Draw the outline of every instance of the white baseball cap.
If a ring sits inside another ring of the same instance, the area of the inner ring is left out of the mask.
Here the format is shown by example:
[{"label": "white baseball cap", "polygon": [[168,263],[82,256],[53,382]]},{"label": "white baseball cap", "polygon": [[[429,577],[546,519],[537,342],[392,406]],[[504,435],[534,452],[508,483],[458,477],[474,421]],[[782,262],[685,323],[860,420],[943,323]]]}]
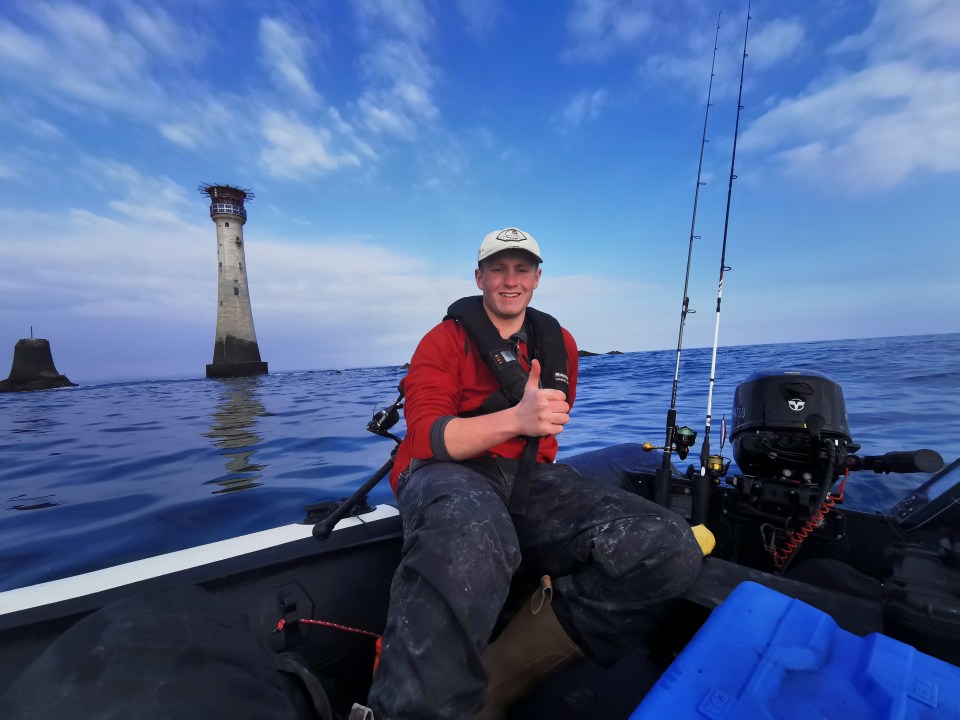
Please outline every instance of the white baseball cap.
[{"label": "white baseball cap", "polygon": [[494,230],[485,236],[479,250],[478,263],[499,252],[507,250],[521,250],[531,253],[539,264],[543,262],[538,244],[532,235],[525,233],[517,228],[510,227],[500,230]]}]

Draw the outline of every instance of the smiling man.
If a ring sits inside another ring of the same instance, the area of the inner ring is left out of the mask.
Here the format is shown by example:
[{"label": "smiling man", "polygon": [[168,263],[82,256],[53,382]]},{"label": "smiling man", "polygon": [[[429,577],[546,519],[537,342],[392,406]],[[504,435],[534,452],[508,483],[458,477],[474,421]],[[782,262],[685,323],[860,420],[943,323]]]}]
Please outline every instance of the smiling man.
[{"label": "smiling man", "polygon": [[[569,419],[576,392],[578,356],[575,340],[553,317],[528,306],[541,278],[542,255],[536,239],[515,227],[489,232],[481,244],[475,278],[482,295],[464,298],[451,305],[443,321],[422,338],[403,384],[407,434],[399,449],[391,481],[404,520],[403,556],[394,577],[380,663],[368,700],[377,720],[484,717],[502,718],[507,706],[539,678],[583,654],[607,666],[644,637],[649,610],[684,592],[697,575],[703,557],[684,519],[625,490],[586,482],[571,466],[555,463],[559,436]],[[520,564],[541,581],[530,606],[518,613],[492,645],[487,645]]]}]

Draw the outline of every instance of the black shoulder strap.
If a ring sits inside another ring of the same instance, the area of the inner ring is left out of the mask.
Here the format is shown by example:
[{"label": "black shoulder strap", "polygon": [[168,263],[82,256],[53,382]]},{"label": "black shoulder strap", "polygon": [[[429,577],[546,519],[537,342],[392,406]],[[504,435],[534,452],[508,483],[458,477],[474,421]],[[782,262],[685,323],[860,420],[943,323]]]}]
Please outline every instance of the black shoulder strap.
[{"label": "black shoulder strap", "polygon": [[460,323],[473,341],[484,360],[498,378],[508,403],[503,407],[509,407],[519,402],[522,397],[528,374],[523,368],[510,343],[502,338],[482,307],[482,296],[471,296],[459,299],[450,306],[444,319],[453,319]]},{"label": "black shoulder strap", "polygon": [[525,323],[528,333],[528,345],[532,350],[531,358],[539,359],[541,366],[541,382],[544,387],[562,390],[565,395],[569,395],[568,357],[560,323],[552,316],[528,306]]}]

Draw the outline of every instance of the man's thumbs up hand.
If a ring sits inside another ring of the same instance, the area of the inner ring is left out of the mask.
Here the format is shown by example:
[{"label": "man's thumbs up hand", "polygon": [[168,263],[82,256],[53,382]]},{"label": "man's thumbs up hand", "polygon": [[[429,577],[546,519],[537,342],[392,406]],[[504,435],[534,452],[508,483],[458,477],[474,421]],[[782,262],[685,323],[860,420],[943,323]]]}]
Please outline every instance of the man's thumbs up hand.
[{"label": "man's thumbs up hand", "polygon": [[531,369],[524,390],[523,398],[516,408],[520,435],[531,437],[559,434],[569,419],[569,406],[562,391],[554,389],[543,389],[539,388],[541,371],[540,363],[536,359],[531,362]]}]

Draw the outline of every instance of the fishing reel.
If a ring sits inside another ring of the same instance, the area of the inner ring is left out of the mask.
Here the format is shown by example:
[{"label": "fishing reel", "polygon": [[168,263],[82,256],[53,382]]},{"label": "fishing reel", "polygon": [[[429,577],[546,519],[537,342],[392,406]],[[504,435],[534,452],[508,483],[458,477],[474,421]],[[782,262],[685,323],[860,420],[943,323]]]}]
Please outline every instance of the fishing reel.
[{"label": "fishing reel", "polygon": [[399,410],[403,407],[403,393],[401,392],[396,400],[388,407],[375,412],[372,418],[366,427],[368,431],[379,436],[391,438],[398,444],[402,442],[401,438],[388,431],[399,422],[400,418]]},{"label": "fishing reel", "polygon": [[[675,425],[672,432],[673,442],[673,446],[669,452],[675,452],[680,460],[685,460],[692,446],[696,443],[697,433],[687,426],[680,427]],[[665,450],[666,446],[657,446],[649,442],[644,442],[641,447],[645,452],[649,452],[653,450]]]},{"label": "fishing reel", "polygon": [[392,438],[397,444],[393,448],[389,458],[352,496],[336,501],[327,501],[307,506],[307,517],[304,522],[313,525],[312,535],[320,541],[329,538],[337,523],[348,515],[356,516],[374,510],[367,502],[368,495],[379,482],[391,472],[402,439],[388,431],[400,421],[399,411],[403,406],[403,394],[402,389],[396,400],[388,407],[375,412],[365,429],[379,436]]},{"label": "fishing reel", "polygon": [[[701,474],[705,475],[710,478],[715,484],[719,483],[720,478],[726,476],[730,467],[731,461],[719,455],[709,455],[706,459],[701,468]],[[694,466],[690,465],[687,470],[688,476],[695,472]]]}]

